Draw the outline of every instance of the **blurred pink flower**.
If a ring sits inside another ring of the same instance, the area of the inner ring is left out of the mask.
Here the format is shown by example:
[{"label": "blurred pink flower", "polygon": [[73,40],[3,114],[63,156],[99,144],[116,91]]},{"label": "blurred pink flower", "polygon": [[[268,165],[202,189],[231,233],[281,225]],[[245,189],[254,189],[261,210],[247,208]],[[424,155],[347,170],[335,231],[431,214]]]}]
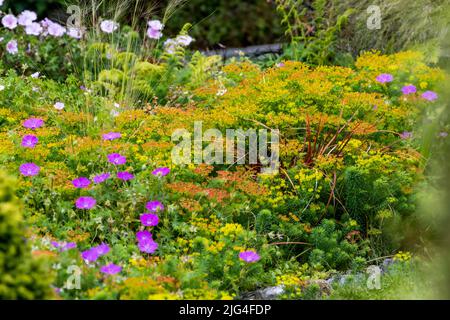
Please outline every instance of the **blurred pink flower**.
[{"label": "blurred pink flower", "polygon": [[148,37],[152,39],[160,39],[162,36],[163,35],[161,31],[159,30],[154,29],[150,28],[148,28],[147,33]]},{"label": "blurred pink flower", "polygon": [[118,23],[115,22],[111,20],[105,20],[101,22],[100,27],[101,30],[106,33],[113,33],[119,27]]},{"label": "blurred pink flower", "polygon": [[10,14],[7,14],[9,15],[5,15],[2,19],[2,22],[3,26],[11,30],[16,28],[17,26],[17,19],[14,15]]},{"label": "blurred pink flower", "polygon": [[24,10],[18,17],[18,24],[23,26],[27,26],[31,24],[37,19],[37,15],[35,12],[27,10]]},{"label": "blurred pink flower", "polygon": [[164,27],[164,25],[158,20],[150,20],[152,21],[148,21],[148,27],[152,29],[161,31]]},{"label": "blurred pink flower", "polygon": [[43,30],[42,26],[39,23],[33,22],[32,23],[26,26],[25,29],[26,34],[31,35],[39,36],[42,32]]},{"label": "blurred pink flower", "polygon": [[433,101],[437,99],[438,97],[437,93],[436,93],[432,91],[427,91],[422,94],[422,98],[427,100],[429,101]]},{"label": "blurred pink flower", "polygon": [[57,23],[53,22],[50,22],[47,29],[49,35],[56,37],[61,37],[65,34],[66,30],[64,27]]},{"label": "blurred pink flower", "polygon": [[190,43],[194,41],[194,39],[188,35],[180,35],[175,38],[177,39],[175,39],[178,44],[182,46],[189,46],[190,44]]},{"label": "blurred pink flower", "polygon": [[82,31],[80,29],[71,27],[72,28],[68,28],[67,33],[67,35],[73,38],[77,39],[81,39],[82,37]]},{"label": "blurred pink flower", "polygon": [[16,40],[11,40],[7,43],[6,48],[7,52],[14,55],[18,53],[18,45]]},{"label": "blurred pink flower", "polygon": [[377,76],[376,79],[379,83],[385,83],[392,82],[394,78],[393,77],[391,74],[381,74]]}]

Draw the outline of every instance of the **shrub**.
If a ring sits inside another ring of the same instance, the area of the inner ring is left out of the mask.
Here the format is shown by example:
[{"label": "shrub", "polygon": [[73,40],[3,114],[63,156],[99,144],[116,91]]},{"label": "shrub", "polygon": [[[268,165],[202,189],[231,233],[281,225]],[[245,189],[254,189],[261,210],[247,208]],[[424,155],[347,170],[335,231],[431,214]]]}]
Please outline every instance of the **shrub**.
[{"label": "shrub", "polygon": [[15,184],[17,183],[2,171],[0,173],[0,299],[42,299],[52,297],[52,291],[50,285],[53,279],[48,272],[46,265],[42,260],[31,256],[31,250],[24,237],[24,230],[21,213],[21,207],[15,195]]}]

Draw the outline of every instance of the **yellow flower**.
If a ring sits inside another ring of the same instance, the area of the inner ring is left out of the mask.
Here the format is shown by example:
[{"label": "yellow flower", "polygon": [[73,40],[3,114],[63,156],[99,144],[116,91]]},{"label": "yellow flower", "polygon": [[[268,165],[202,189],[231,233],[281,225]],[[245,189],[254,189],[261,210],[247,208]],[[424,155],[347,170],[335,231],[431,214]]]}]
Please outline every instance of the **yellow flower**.
[{"label": "yellow flower", "polygon": [[349,224],[352,228],[353,227],[358,225],[357,221],[352,219],[352,221],[351,219]]},{"label": "yellow flower", "polygon": [[399,251],[394,257],[393,259],[396,261],[401,261],[405,262],[411,260],[412,256],[413,255],[409,252],[407,252]]},{"label": "yellow flower", "polygon": [[231,223],[232,224],[228,223],[226,225],[221,228],[220,227],[220,232],[224,234],[224,235],[228,235],[232,234],[237,235],[242,234],[244,231],[243,227],[239,224]]}]

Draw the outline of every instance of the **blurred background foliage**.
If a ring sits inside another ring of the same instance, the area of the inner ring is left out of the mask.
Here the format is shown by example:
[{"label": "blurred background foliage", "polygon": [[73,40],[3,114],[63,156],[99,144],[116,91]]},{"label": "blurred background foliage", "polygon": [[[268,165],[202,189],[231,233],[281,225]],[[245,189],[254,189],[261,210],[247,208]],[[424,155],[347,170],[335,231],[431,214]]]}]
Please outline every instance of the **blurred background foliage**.
[{"label": "blurred background foliage", "polygon": [[5,0],[4,3],[3,8],[7,8],[16,14],[24,10],[32,10],[38,13],[39,16],[43,18],[50,13],[63,7],[65,0]]},{"label": "blurred background foliage", "polygon": [[[361,51],[375,49],[388,53],[409,49],[424,51],[430,62],[435,64],[440,59],[448,59],[449,43],[448,31],[450,26],[450,0],[419,0],[415,1],[403,0],[269,0],[166,0],[154,1],[132,0],[108,0],[108,6],[113,9],[117,3],[125,3],[132,8],[137,2],[142,7],[150,8],[154,17],[161,17],[168,4],[177,6],[165,28],[167,35],[176,35],[186,22],[190,22],[193,26],[190,33],[196,40],[192,47],[199,49],[215,49],[225,47],[245,47],[251,45],[275,43],[289,43],[286,58],[293,58],[319,64],[330,63],[349,64],[349,57],[356,57]],[[10,8],[15,14],[25,9],[35,9],[42,19],[47,16],[52,18],[61,16],[69,4],[77,3],[91,3],[93,0],[6,0],[4,8]],[[368,30],[367,21],[373,13],[366,11],[372,5],[380,6],[381,17],[381,29]],[[133,17],[124,16],[122,23],[130,22]],[[140,10],[147,15],[148,10]],[[130,9],[130,15],[136,14]]]},{"label": "blurred background foliage", "polygon": [[[174,1],[179,3],[178,9],[171,17],[166,27],[166,33],[176,35],[186,22],[192,23],[193,27],[190,33],[196,40],[194,47],[199,48],[217,48],[220,44],[230,47],[240,47],[265,43],[271,43],[280,41],[283,34],[283,29],[280,24],[280,18],[277,14],[273,1],[261,0],[207,0],[189,0],[185,1]],[[68,4],[82,2],[84,1],[58,0],[7,0],[4,7],[11,8],[15,14],[25,9],[34,10],[39,14],[40,18],[59,16],[64,11]],[[152,8],[155,16],[160,16],[171,0],[149,1],[133,0],[128,2],[144,4]],[[116,2],[124,2],[119,0],[108,0],[108,4],[111,8],[116,7]],[[126,20],[131,20],[131,17],[125,17]],[[89,4],[92,0],[85,0]]]}]

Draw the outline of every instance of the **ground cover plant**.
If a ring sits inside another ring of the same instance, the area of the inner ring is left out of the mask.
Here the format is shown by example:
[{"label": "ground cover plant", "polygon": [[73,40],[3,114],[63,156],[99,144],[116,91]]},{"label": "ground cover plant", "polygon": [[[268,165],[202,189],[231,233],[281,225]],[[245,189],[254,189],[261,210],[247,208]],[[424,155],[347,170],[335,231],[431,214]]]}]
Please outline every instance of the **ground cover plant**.
[{"label": "ground cover plant", "polygon": [[[175,34],[165,34],[173,9],[170,5],[165,14],[121,25],[115,20],[130,7],[116,7],[114,17],[100,11],[86,17],[89,28],[69,26],[46,19],[39,21],[32,11],[13,13],[2,7],[0,35],[0,266],[0,299],[236,299],[261,288],[278,286],[284,289],[280,299],[410,298],[401,294],[404,287],[415,294],[432,298],[427,279],[423,280],[424,267],[431,262],[422,256],[427,247],[411,237],[411,229],[425,238],[431,233],[429,225],[421,226],[419,214],[425,187],[433,184],[429,176],[430,156],[445,146],[448,127],[441,117],[446,104],[442,93],[449,76],[443,69],[431,64],[423,52],[406,50],[388,55],[376,50],[362,51],[350,66],[325,65],[328,59],[324,52],[307,59],[282,56],[268,66],[243,57],[224,62],[219,56],[206,56],[188,47],[197,40],[190,35],[192,27],[188,22]],[[196,143],[204,156],[209,148],[226,149],[226,130],[278,129],[279,141],[269,147],[272,156],[279,147],[279,159],[276,172],[262,172],[267,160],[259,156],[256,162],[241,164],[237,156],[228,164],[215,152],[215,161],[179,163],[173,161],[178,142],[173,133],[184,128],[188,143],[186,158],[196,158]],[[365,273],[368,266],[382,267],[383,291],[370,291]],[[190,134],[200,122],[203,132],[214,128],[215,136],[203,135],[200,146]]]}]

